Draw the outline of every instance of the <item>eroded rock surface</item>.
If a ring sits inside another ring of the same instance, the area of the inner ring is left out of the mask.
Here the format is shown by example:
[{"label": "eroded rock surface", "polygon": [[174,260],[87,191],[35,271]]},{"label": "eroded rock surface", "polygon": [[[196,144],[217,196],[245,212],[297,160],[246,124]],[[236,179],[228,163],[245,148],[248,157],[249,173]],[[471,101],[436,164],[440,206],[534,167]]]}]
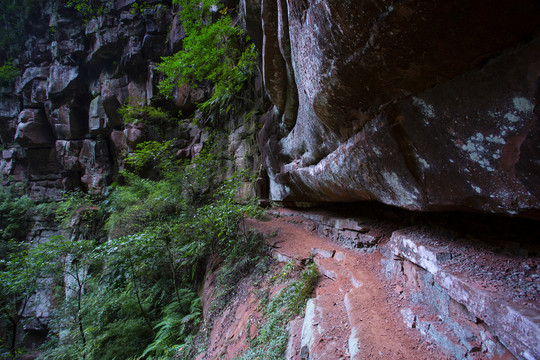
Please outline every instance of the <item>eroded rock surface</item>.
[{"label": "eroded rock surface", "polygon": [[[106,13],[84,22],[76,11],[58,3],[46,2],[40,19],[35,19],[36,25],[28,36],[24,51],[17,60],[22,71],[17,83],[0,88],[0,132],[1,146],[4,150],[0,159],[0,179],[3,183],[26,182],[31,196],[38,200],[60,199],[61,190],[81,188],[91,192],[102,192],[123,167],[123,158],[145,140],[161,140],[159,131],[153,126],[146,124],[124,124],[117,111],[123,104],[138,105],[149,105],[158,93],[157,84],[159,78],[155,70],[156,63],[164,56],[180,50],[185,33],[177,15],[178,9],[159,2],[153,2],[139,12],[133,9],[134,1],[108,2]],[[193,89],[186,86],[179,89],[175,101],[167,105],[174,112],[181,110],[188,115],[197,109],[195,104],[208,96],[209,89]],[[188,129],[181,134],[186,144],[184,158],[190,158],[202,148],[200,132],[193,136]]]},{"label": "eroded rock surface", "polygon": [[538,137],[538,96],[540,39],[538,22],[532,14],[540,12],[540,5],[534,1],[524,1],[518,7],[504,1],[457,2],[452,1],[441,4],[408,1],[396,4],[386,1],[373,2],[290,0],[263,0],[262,4],[263,56],[265,85],[275,106],[267,115],[259,139],[270,180],[271,199],[285,203],[376,200],[388,204],[415,210],[473,209],[477,211],[537,217],[540,204],[538,189],[539,160]]}]

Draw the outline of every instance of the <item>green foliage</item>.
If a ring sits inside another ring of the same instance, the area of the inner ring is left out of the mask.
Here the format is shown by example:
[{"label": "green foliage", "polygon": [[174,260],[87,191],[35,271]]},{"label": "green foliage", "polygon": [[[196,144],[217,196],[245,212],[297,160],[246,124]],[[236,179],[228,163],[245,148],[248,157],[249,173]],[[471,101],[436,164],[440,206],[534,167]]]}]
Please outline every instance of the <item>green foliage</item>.
[{"label": "green foliage", "polygon": [[129,166],[139,173],[143,171],[146,167],[154,165],[163,173],[176,164],[175,154],[173,146],[174,140],[170,140],[164,142],[148,141],[138,144],[134,153],[128,156],[125,160],[125,164]]},{"label": "green foliage", "polygon": [[11,61],[7,61],[7,62],[3,64],[0,68],[0,85],[8,85],[13,84],[20,74],[20,71],[14,66],[13,65]]},{"label": "green foliage", "polygon": [[[30,222],[31,211],[35,206],[28,196],[21,196],[20,192],[14,187],[2,187],[0,189],[0,246],[11,240],[22,240],[28,229]],[[0,258],[2,255],[0,247]]]},{"label": "green foliage", "polygon": [[[209,146],[190,162],[179,163],[161,156],[153,159],[162,170],[162,178],[158,180],[144,179],[132,173],[125,173],[126,185],[116,187],[106,202],[85,194],[66,194],[65,200],[59,205],[58,218],[72,230],[72,241],[61,241],[56,245],[55,256],[67,259],[56,271],[58,278],[68,279],[71,296],[61,299],[51,330],[51,341],[41,359],[135,359],[192,358],[197,352],[194,336],[202,319],[201,302],[197,293],[208,257],[218,256],[224,259],[230,271],[226,277],[232,286],[235,277],[248,273],[264,249],[262,239],[249,233],[238,235],[238,224],[246,214],[256,215],[258,211],[254,204],[238,204],[233,200],[239,187],[248,175],[240,171],[227,181],[220,181],[220,169],[219,146]],[[104,209],[110,216],[107,221],[108,237],[102,236],[96,231],[86,230],[85,223],[96,225],[95,218],[103,219]],[[147,146],[134,157],[150,157],[151,150]],[[173,144],[164,144],[166,149]]]},{"label": "green foliage", "polygon": [[0,7],[1,11],[0,18],[0,63],[6,61],[9,57],[14,56],[22,49],[27,31],[27,26],[31,26],[32,21],[29,21],[32,15],[39,13],[45,2],[44,0],[0,0]]},{"label": "green foliage", "polygon": [[217,293],[210,309],[210,314],[220,314],[230,301],[237,293],[238,283],[239,280],[251,275],[255,278],[268,270],[270,259],[264,241],[264,237],[259,233],[251,230],[244,233],[232,244],[232,248],[226,255],[227,257],[219,272],[217,279]]},{"label": "green foliage", "polygon": [[175,0],[174,3],[182,6],[181,19],[187,35],[183,42],[183,50],[172,56],[164,58],[158,69],[165,74],[165,79],[159,83],[160,92],[166,96],[170,95],[175,86],[186,84],[196,87],[198,83],[208,81],[214,85],[213,97],[199,105],[202,109],[207,110],[212,107],[226,108],[226,104],[234,98],[252,76],[256,61],[256,53],[255,46],[246,39],[241,28],[233,25],[232,21],[227,8],[223,8],[219,11],[220,17],[212,23],[212,9],[218,10],[221,4],[214,0],[197,1],[193,0]]},{"label": "green foliage", "polygon": [[28,231],[32,216],[35,212],[35,204],[26,196],[21,196],[21,192],[14,187],[0,187],[0,328],[6,331],[6,338],[0,348],[0,352],[7,352],[14,356],[18,351],[18,330],[20,321],[30,297],[38,287],[39,267],[45,263],[36,256],[36,251],[25,242],[25,237]]},{"label": "green foliage", "polygon": [[85,210],[97,210],[101,203],[101,199],[97,196],[89,193],[85,193],[79,190],[75,190],[73,191],[65,192],[63,195],[62,201],[57,204],[55,211],[57,221],[66,228],[68,228],[73,220],[77,219],[87,223],[94,214]]},{"label": "green foliage", "polygon": [[176,124],[176,119],[174,118],[168,113],[160,108],[149,105],[131,105],[127,102],[117,111],[123,118],[125,123],[130,123],[135,124],[142,123],[155,126],[162,127],[170,126]]},{"label": "green foliage", "polygon": [[193,328],[197,326],[201,321],[202,309],[201,301],[196,292],[189,289],[183,289],[178,295],[178,299],[173,300],[163,311],[164,316],[162,321],[155,326],[157,331],[154,341],[145,349],[140,358],[157,359],[167,358],[172,359],[177,352],[181,349],[183,344],[189,342]]},{"label": "green foliage", "polygon": [[[302,312],[316,285],[318,277],[318,271],[315,263],[310,262],[302,272],[299,280],[294,281],[272,298],[263,310],[264,324],[259,330],[257,337],[251,340],[250,347],[243,356],[238,359],[245,360],[254,359],[277,360],[282,359],[288,343],[288,336],[287,325],[291,320]],[[281,272],[290,272],[291,265],[287,264]]]},{"label": "green foliage", "polygon": [[9,352],[13,355],[18,351],[18,332],[20,323],[28,303],[31,297],[40,286],[43,278],[50,274],[53,269],[57,259],[57,251],[53,251],[58,248],[55,238],[48,243],[41,245],[34,246],[25,242],[17,242],[11,241],[10,246],[11,252],[0,260],[0,323],[4,329],[9,329],[6,345]]},{"label": "green foliage", "polygon": [[127,184],[121,187],[118,187],[112,195],[110,209],[111,215],[108,220],[106,226],[112,236],[117,237],[123,236],[139,232],[148,227],[154,225],[164,222],[178,215],[183,201],[182,190],[176,187],[172,180],[167,180],[155,181],[141,178],[133,174],[125,173]]},{"label": "green foliage", "polygon": [[[223,181],[221,152],[217,142],[206,144],[200,155],[188,162],[180,162],[175,159],[174,139],[163,143],[149,142],[141,144],[126,160],[129,169],[140,173],[151,166],[159,169],[158,180],[145,179],[133,173],[124,172],[125,184],[112,190],[112,195],[106,199],[79,192],[67,193],[55,209],[56,217],[70,238],[55,237],[42,244],[22,243],[33,204],[29,199],[0,189],[0,238],[3,252],[0,261],[0,305],[2,326],[13,330],[0,348],[0,354],[18,352],[17,333],[25,306],[43,279],[53,279],[58,287],[55,313],[50,326],[50,341],[39,359],[135,359],[192,358],[197,351],[194,336],[201,322],[201,302],[197,292],[209,258],[223,258],[225,266],[220,276],[222,306],[234,291],[236,281],[256,268],[263,269],[265,252],[264,239],[256,233],[239,233],[238,225],[246,215],[257,216],[260,212],[254,203],[238,204],[235,197],[241,185],[252,178],[245,172],[238,172],[230,179]],[[183,6],[183,24],[189,36],[184,40],[185,51],[166,60],[162,65],[168,79],[160,85],[165,93],[180,84],[214,83],[213,98],[200,105],[204,108],[227,105],[250,78],[256,59],[255,47],[247,42],[240,28],[234,27],[227,9],[220,10],[216,0],[177,0],[175,4]],[[149,125],[165,131],[178,125],[176,118],[159,107],[126,104],[119,110],[126,123]],[[14,20],[23,31],[28,15],[42,6],[43,0],[0,0],[10,6],[5,14],[25,10]],[[105,1],[67,0],[66,5],[78,11],[85,20],[106,12],[110,3]],[[18,74],[10,62],[0,68],[0,82],[13,80]],[[137,1],[134,10],[139,13],[148,6],[145,1]],[[50,213],[50,205],[40,209]],[[5,39],[2,33],[0,47]]]},{"label": "green foliage", "polygon": [[[97,5],[95,1],[89,0],[67,0],[66,6],[74,9],[80,14],[82,18],[86,21],[94,17],[107,13],[108,7],[101,4]],[[112,3],[109,0],[108,3]]]},{"label": "green foliage", "polygon": [[136,0],[131,6],[133,15],[134,14],[143,14],[145,9],[147,9],[152,7],[155,5],[151,5],[149,4],[144,0]]}]

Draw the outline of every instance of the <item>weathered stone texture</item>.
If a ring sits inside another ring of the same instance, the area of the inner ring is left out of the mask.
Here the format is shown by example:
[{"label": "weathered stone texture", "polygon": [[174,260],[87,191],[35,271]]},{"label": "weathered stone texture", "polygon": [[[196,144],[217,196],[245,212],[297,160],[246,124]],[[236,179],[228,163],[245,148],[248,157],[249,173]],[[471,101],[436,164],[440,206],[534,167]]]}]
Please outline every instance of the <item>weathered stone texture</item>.
[{"label": "weathered stone texture", "polygon": [[15,135],[15,139],[22,147],[29,148],[34,148],[51,147],[54,143],[54,137],[50,125],[47,121],[43,110],[35,109],[25,109],[19,114],[17,130]]},{"label": "weathered stone texture", "polygon": [[[534,1],[525,1],[516,6],[505,1],[447,2],[443,4],[407,1],[397,5],[384,1],[376,2],[264,0],[262,4],[263,66],[266,88],[276,108],[268,113],[259,140],[270,179],[271,198],[285,203],[376,200],[388,204],[416,210],[472,209],[485,212],[537,217],[540,204],[538,193],[538,114],[534,113],[538,98],[538,56],[540,52],[539,23],[533,14],[540,12],[540,4]],[[294,116],[288,115],[286,94],[297,85],[298,108]],[[288,71],[293,71],[294,82],[288,80]],[[290,43],[290,67],[287,52]]]},{"label": "weathered stone texture", "polygon": [[[491,273],[484,275],[486,284],[475,282],[468,271],[457,272],[455,260],[451,266],[445,266],[453,256],[442,243],[450,243],[452,239],[441,240],[441,235],[435,237],[419,228],[410,228],[394,232],[390,240],[385,246],[388,259],[384,261],[389,275],[402,279],[405,292],[410,299],[435,311],[440,321],[435,321],[415,313],[410,309],[402,309],[405,323],[412,325],[450,351],[459,359],[474,358],[475,353],[482,351],[486,358],[503,358],[534,359],[540,356],[540,327],[538,323],[538,304],[518,302],[513,299],[512,288],[505,291],[495,291],[493,283],[499,285],[496,279],[488,279]],[[501,257],[505,255],[492,255],[488,249],[487,256]],[[488,270],[497,271],[494,266]],[[463,264],[468,260],[459,259]]]},{"label": "weathered stone texture", "polygon": [[[43,33],[30,34],[26,47],[17,62],[24,70],[13,88],[2,88],[0,104],[0,135],[2,147],[10,149],[0,158],[1,180],[16,181],[28,181],[31,196],[38,199],[59,198],[60,190],[75,187],[82,187],[90,191],[101,191],[113,179],[117,170],[123,168],[122,158],[140,142],[155,137],[156,133],[151,127],[139,125],[125,126],[117,111],[123,103],[147,105],[156,96],[158,78],[155,74],[155,61],[170,53],[167,49],[178,51],[185,33],[171,7],[157,2],[147,2],[150,7],[141,12],[132,10],[133,1],[115,1],[107,14],[91,19],[84,24],[74,11],[57,4],[49,4],[42,16],[50,31]],[[186,89],[186,95],[181,101],[182,111],[194,111],[194,102],[201,100],[208,93]],[[173,29],[168,29],[173,17],[176,21]]]}]

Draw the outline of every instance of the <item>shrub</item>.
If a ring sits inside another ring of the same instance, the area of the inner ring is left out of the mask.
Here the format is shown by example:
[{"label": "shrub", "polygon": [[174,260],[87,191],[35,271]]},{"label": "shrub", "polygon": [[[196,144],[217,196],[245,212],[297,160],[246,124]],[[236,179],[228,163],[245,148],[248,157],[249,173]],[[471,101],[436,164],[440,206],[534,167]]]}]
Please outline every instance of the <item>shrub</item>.
[{"label": "shrub", "polygon": [[9,61],[0,66],[0,85],[8,85],[13,84],[20,74],[20,71],[14,66],[13,65],[11,61]]},{"label": "shrub", "polygon": [[19,191],[13,187],[6,187],[0,186],[0,244],[4,244],[11,240],[22,240],[26,233],[30,224],[31,211],[35,205],[29,197],[25,195],[21,196]]},{"label": "shrub", "polygon": [[174,140],[170,140],[164,142],[152,141],[148,141],[138,144],[134,153],[128,156],[125,160],[125,164],[131,167],[136,172],[140,173],[147,167],[152,165],[163,173],[169,172],[172,166],[173,168],[176,164],[175,154],[173,146]]},{"label": "shrub", "polygon": [[130,105],[129,102],[121,107],[118,112],[123,118],[125,123],[131,123],[133,124],[142,123],[155,126],[164,127],[175,124],[176,120],[168,113],[160,108],[149,105]]},{"label": "shrub", "polygon": [[[238,359],[242,360],[256,359],[275,360],[283,359],[288,342],[288,336],[287,325],[291,320],[302,312],[315,287],[318,277],[318,272],[317,267],[314,262],[310,262],[302,272],[299,280],[293,281],[270,300],[263,310],[264,323],[258,332],[258,336],[251,340],[249,348],[244,355]],[[289,269],[284,269],[284,271],[289,271]]]},{"label": "shrub", "polygon": [[[215,0],[205,0],[201,1],[189,0],[175,0],[174,3],[182,6],[181,19],[187,35],[183,42],[183,50],[172,56],[163,58],[163,62],[158,66],[158,70],[164,73],[165,79],[159,83],[160,93],[169,97],[174,87],[189,84],[195,88],[200,82],[211,82],[214,86],[214,91],[212,97],[198,106],[207,111],[211,107],[216,107],[226,108],[226,104],[234,98],[252,76],[256,61],[256,52],[255,47],[244,34],[242,29],[233,25],[231,17],[227,8],[222,8],[217,12],[221,4]],[[212,22],[213,13],[218,13],[219,18]]]},{"label": "shrub", "polygon": [[90,0],[67,0],[66,6],[73,9],[77,11],[85,22],[94,17],[107,13],[108,7],[112,2],[111,0],[107,1],[106,5],[96,5],[94,1]]}]

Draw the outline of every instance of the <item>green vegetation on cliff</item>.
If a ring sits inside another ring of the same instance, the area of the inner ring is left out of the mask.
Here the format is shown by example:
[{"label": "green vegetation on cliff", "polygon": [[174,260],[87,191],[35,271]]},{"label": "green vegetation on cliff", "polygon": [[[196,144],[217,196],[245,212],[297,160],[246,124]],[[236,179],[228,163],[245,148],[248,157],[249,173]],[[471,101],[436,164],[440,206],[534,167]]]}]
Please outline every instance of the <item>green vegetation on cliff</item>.
[{"label": "green vegetation on cliff", "polygon": [[[255,360],[259,359],[270,360],[278,360],[283,359],[288,343],[289,331],[287,327],[289,322],[297,316],[301,315],[316,286],[319,273],[316,265],[311,258],[306,267],[300,274],[300,279],[294,281],[290,281],[288,285],[266,303],[263,309],[263,324],[258,330],[257,336],[251,339],[248,350],[238,360]],[[296,266],[293,261],[289,261],[283,268],[280,274],[273,279],[273,281],[286,281],[290,276],[292,271],[296,270]]]},{"label": "green vegetation on cliff", "polygon": [[[217,108],[225,113],[252,76],[257,60],[257,55],[254,44],[247,38],[241,28],[234,25],[229,10],[216,0],[195,1],[191,0],[174,0],[173,3],[181,6],[183,10],[180,14],[182,22],[186,32],[186,37],[183,41],[183,50],[169,57],[164,58],[157,68],[164,73],[165,78],[159,85],[161,92],[166,96],[170,96],[172,91],[175,87],[185,84],[195,87],[204,82],[210,82],[213,86],[213,95],[198,106],[203,109],[211,111]],[[218,20],[211,20],[217,16]]]},{"label": "green vegetation on cliff", "polygon": [[30,298],[36,290],[36,267],[26,263],[26,257],[29,250],[24,238],[30,225],[34,203],[26,196],[21,196],[20,191],[13,187],[0,187],[0,340],[0,358],[15,354],[17,350],[17,339],[19,335],[19,325],[25,308]]},{"label": "green vegetation on cliff", "polygon": [[20,71],[14,66],[13,65],[11,61],[7,61],[1,66],[0,67],[0,85],[9,85],[14,83],[17,78],[20,74]]},{"label": "green vegetation on cliff", "polygon": [[[201,283],[208,259],[217,256],[228,262],[237,262],[260,251],[261,244],[255,248],[252,238],[238,233],[238,223],[246,215],[254,216],[259,212],[253,204],[238,204],[233,200],[238,188],[246,174],[238,173],[224,182],[220,181],[220,164],[216,147],[208,146],[206,150],[190,162],[169,162],[161,180],[144,179],[134,173],[125,173],[125,185],[117,186],[109,198],[100,202],[91,202],[89,197],[83,198],[75,207],[72,199],[65,209],[72,214],[69,224],[71,234],[77,234],[79,238],[55,239],[43,245],[44,251],[52,251],[57,257],[65,259],[63,266],[56,269],[55,276],[70,294],[59,294],[59,305],[51,331],[51,341],[42,359],[124,359],[137,358],[152,359],[171,358],[181,351],[183,358],[191,358],[197,350],[192,346],[193,336],[201,319],[201,305],[197,290]],[[77,247],[66,252],[55,250],[66,246],[58,244],[70,244]],[[106,236],[98,231],[104,220],[108,231]]]},{"label": "green vegetation on cliff", "polygon": [[49,330],[50,341],[40,359],[153,359],[172,358],[175,354],[187,359],[193,357],[198,350],[193,345],[193,337],[202,319],[198,290],[203,279],[208,260],[217,257],[234,268],[239,264],[251,264],[261,253],[263,244],[257,236],[239,233],[238,224],[244,216],[255,216],[260,212],[253,203],[239,204],[234,200],[238,188],[248,175],[240,171],[227,180],[221,181],[218,147],[209,145],[191,162],[170,162],[159,180],[144,179],[135,173],[125,173],[125,184],[116,186],[110,197],[103,198],[77,193],[67,195],[57,210],[58,221],[65,227],[65,236],[54,237],[41,244],[31,244],[24,241],[24,224],[19,221],[25,218],[31,202],[24,197],[18,198],[2,189],[2,223],[5,227],[1,244],[8,244],[5,239],[18,239],[11,242],[12,250],[2,258],[0,278],[0,296],[4,325],[11,333],[3,333],[2,356],[18,358],[21,339],[17,331],[24,309],[37,289],[43,289],[43,284],[55,284],[55,311]]},{"label": "green vegetation on cliff", "polygon": [[11,241],[19,241],[23,239],[30,224],[30,209],[33,208],[34,204],[28,196],[21,196],[21,192],[13,187],[8,187],[0,186],[0,243],[5,244]]},{"label": "green vegetation on cliff", "polygon": [[0,0],[0,52],[0,63],[2,63],[19,52],[22,48],[25,38],[32,23],[30,20],[33,16],[38,16],[46,0]]},{"label": "green vegetation on cliff", "polygon": [[[175,133],[178,119],[160,107],[126,105],[119,111],[125,123],[149,127],[161,138],[141,143],[123,160],[127,170],[119,174],[119,184],[113,184],[106,195],[92,195],[79,192],[67,193],[56,209],[57,222],[63,227],[62,235],[53,237],[42,243],[29,243],[25,237],[31,204],[25,197],[16,198],[13,194],[0,194],[0,217],[3,250],[0,266],[0,301],[3,327],[11,331],[0,331],[0,357],[19,358],[24,344],[20,324],[27,304],[32,304],[37,290],[54,303],[52,319],[48,325],[49,338],[39,359],[132,359],[193,358],[200,350],[200,339],[195,338],[202,320],[202,306],[199,292],[209,261],[218,259],[227,271],[220,281],[233,294],[235,279],[250,273],[260,259],[266,256],[264,241],[256,234],[239,231],[238,225],[245,216],[257,216],[261,211],[249,200],[239,203],[236,198],[239,188],[252,180],[252,174],[240,170],[227,178],[224,157],[221,151],[226,137],[216,134],[205,140],[203,150],[191,160],[178,161],[171,133]],[[233,22],[229,9],[212,0],[197,1],[177,0],[174,4],[182,6],[183,24],[187,32],[183,51],[165,60],[160,67],[166,78],[160,85],[165,93],[182,84],[213,86],[213,95],[199,107],[220,114],[229,112],[250,80],[256,61],[255,48]],[[101,13],[94,5],[106,3],[81,0],[70,0],[65,3],[87,18]],[[27,16],[44,5],[44,1],[27,1],[20,4],[6,0],[10,5],[9,11],[24,11]],[[2,67],[1,81],[12,82],[16,69],[10,62]],[[140,0],[134,11],[146,5]],[[226,305],[226,295],[219,304]],[[245,110],[242,103],[237,109]]]}]

